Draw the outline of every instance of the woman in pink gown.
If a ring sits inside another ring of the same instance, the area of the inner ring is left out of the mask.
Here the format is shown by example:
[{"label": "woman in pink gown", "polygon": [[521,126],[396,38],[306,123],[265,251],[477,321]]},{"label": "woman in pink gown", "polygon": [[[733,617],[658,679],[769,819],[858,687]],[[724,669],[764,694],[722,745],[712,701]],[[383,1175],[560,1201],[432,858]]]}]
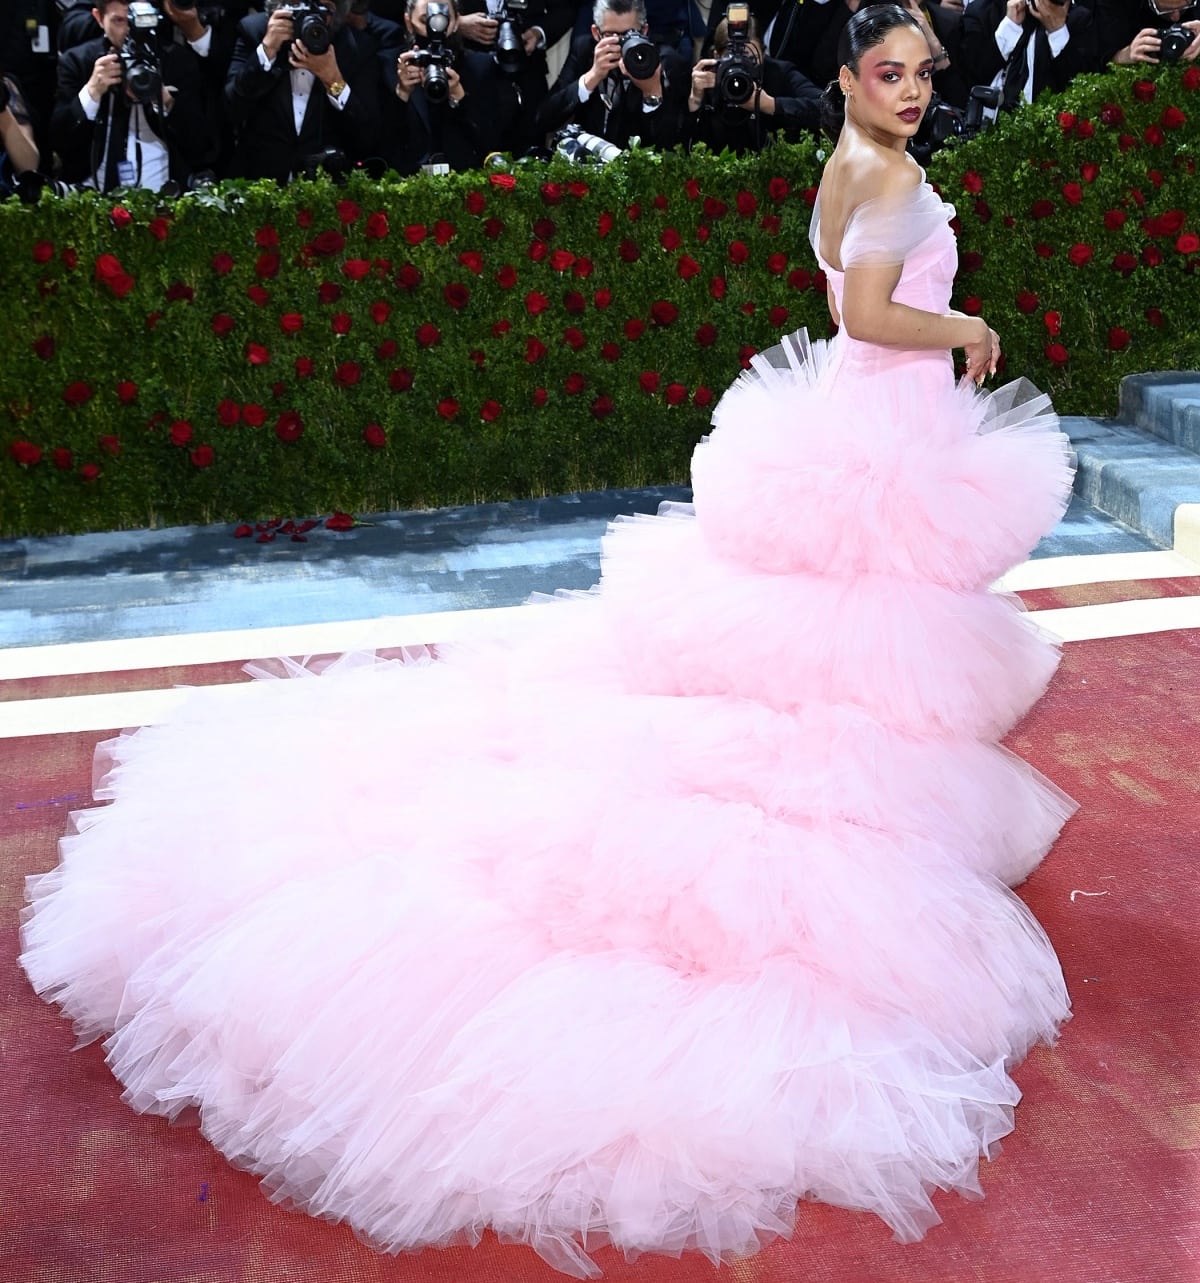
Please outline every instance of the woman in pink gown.
[{"label": "woman in pink gown", "polygon": [[[763,357],[728,390],[693,461],[694,505],[614,525],[597,589],[528,606],[509,635],[401,663],[349,656],[322,674],[250,684],[237,702],[196,691],[173,720],[102,744],[101,806],[77,813],[58,868],[31,881],[21,957],[33,985],[105,1048],[132,1107],[171,1116],[195,1106],[206,1137],[283,1201],[349,1224],[386,1252],[478,1239],[487,1226],[580,1278],[597,1274],[592,1247],[736,1257],[789,1230],[802,1197],[875,1212],[906,1241],[938,1221],[931,1190],[978,1193],[977,1164],[1011,1128],[1019,1092],[1008,1073],[1035,1041],[1051,1041],[1070,1010],[1058,961],[1040,926],[1010,889],[1040,862],[1073,803],[997,742],[1044,690],[1059,657],[1011,599],[987,587],[1056,523],[1070,495],[1071,455],[1045,398],[1015,384],[987,396],[976,389],[999,353],[986,324],[947,310],[956,261],[950,214],[903,150],[929,100],[929,48],[902,10],[872,6],[848,24],[840,87],[849,111],[813,220],[812,238],[842,330],[828,345],[797,336]],[[956,386],[950,354],[964,347],[971,377]]]}]

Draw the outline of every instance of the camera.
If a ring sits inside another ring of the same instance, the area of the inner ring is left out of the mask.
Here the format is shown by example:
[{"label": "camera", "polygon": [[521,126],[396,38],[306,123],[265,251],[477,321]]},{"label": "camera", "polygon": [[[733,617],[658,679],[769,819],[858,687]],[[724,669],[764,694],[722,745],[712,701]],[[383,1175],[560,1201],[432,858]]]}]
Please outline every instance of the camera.
[{"label": "camera", "polygon": [[986,111],[998,108],[1001,100],[1002,90],[994,86],[976,85],[971,89],[965,111],[951,105],[935,93],[916,134],[909,143],[909,151],[923,164],[938,150],[953,138],[970,139],[992,122]]},{"label": "camera", "polygon": [[749,101],[761,84],[763,71],[761,60],[749,37],[750,9],[748,3],[730,3],[725,11],[729,42],[727,48],[715,62],[715,98],[722,105],[741,106]]},{"label": "camera", "polygon": [[316,0],[286,0],[285,4],[279,0],[268,0],[264,10],[269,14],[284,7],[290,10],[294,35],[310,54],[320,56],[328,50],[332,42],[332,32],[330,24],[331,13]]},{"label": "camera", "polygon": [[430,0],[426,9],[426,22],[427,36],[417,49],[413,60],[414,64],[424,70],[423,86],[429,102],[436,104],[444,103],[449,95],[448,69],[453,63],[453,52],[446,44],[450,23],[450,5],[443,0]]},{"label": "camera", "polygon": [[656,71],[660,64],[660,53],[656,44],[638,31],[630,29],[618,36],[622,60],[629,76],[636,81],[646,80]]},{"label": "camera", "polygon": [[154,5],[144,0],[135,0],[129,6],[129,29],[127,37],[118,53],[123,81],[132,100],[142,106],[161,103],[162,79],[157,50],[157,33],[160,16]]},{"label": "camera", "polygon": [[511,75],[519,73],[524,65],[526,55],[523,38],[528,0],[504,0],[501,8],[492,15],[498,22],[494,60],[502,71]]},{"label": "camera", "polygon": [[1180,24],[1174,24],[1159,32],[1160,40],[1159,59],[1164,62],[1177,62],[1190,44],[1193,38],[1192,32]]},{"label": "camera", "polygon": [[577,124],[570,124],[554,135],[552,144],[556,152],[573,163],[584,163],[593,162],[605,164],[622,155],[622,149],[603,138],[582,130]]}]

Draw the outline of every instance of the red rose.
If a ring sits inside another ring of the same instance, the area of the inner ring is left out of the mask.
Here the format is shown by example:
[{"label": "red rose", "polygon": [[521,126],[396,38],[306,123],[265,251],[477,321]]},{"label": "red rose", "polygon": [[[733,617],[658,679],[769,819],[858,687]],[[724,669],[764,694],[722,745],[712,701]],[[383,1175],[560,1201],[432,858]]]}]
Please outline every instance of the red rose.
[{"label": "red rose", "polygon": [[671,382],[666,387],[664,397],[667,404],[671,406],[677,406],[686,403],[688,396],[688,392],[686,386],[678,382]]},{"label": "red rose", "polygon": [[516,177],[508,173],[494,173],[489,175],[489,182],[495,187],[504,191],[510,191],[514,189],[516,185]]},{"label": "red rose", "polygon": [[419,269],[411,264],[405,264],[399,270],[395,279],[395,283],[398,288],[407,291],[412,291],[418,286],[423,278]]},{"label": "red rose", "polygon": [[724,216],[727,211],[726,203],[715,197],[706,197],[702,204],[702,210],[703,216],[711,220],[715,220]]},{"label": "red rose", "polygon": [[1108,350],[1119,351],[1128,346],[1131,340],[1131,334],[1123,328],[1114,326],[1108,330],[1107,341]]},{"label": "red rose", "polygon": [[983,257],[980,253],[973,251],[965,251],[960,258],[960,273],[964,275],[972,273],[980,269],[983,265]]},{"label": "red rose", "polygon": [[1100,171],[1100,167],[1097,163],[1088,161],[1081,164],[1081,176],[1086,184],[1092,184],[1098,176]]},{"label": "red rose", "polygon": [[629,221],[634,222],[639,221],[641,214],[641,206],[637,203],[632,203],[626,207],[625,213]]},{"label": "red rose", "polygon": [[378,325],[382,325],[389,319],[391,312],[391,305],[382,300],[378,300],[371,305],[370,310],[370,315],[374,323]]},{"label": "red rose", "polygon": [[737,193],[735,201],[736,208],[738,215],[744,218],[750,218],[756,214],[758,207],[757,197],[751,191],[742,190]]},{"label": "red rose", "polygon": [[710,238],[711,232],[711,228],[707,225],[699,225],[696,230],[696,238],[699,243],[707,243]]},{"label": "red rose", "polygon": [[1062,185],[1062,194],[1067,203],[1073,205],[1077,205],[1082,201],[1083,195],[1082,187],[1077,183],[1069,182]]},{"label": "red rose", "polygon": [[387,215],[384,211],[376,211],[369,215],[365,227],[365,234],[368,239],[381,240],[386,238],[389,233],[389,225]]},{"label": "red rose", "polygon": [[311,377],[314,371],[314,364],[310,357],[298,357],[295,362],[295,373],[298,378],[306,378]]},{"label": "red rose", "polygon": [[1047,311],[1044,315],[1043,320],[1045,327],[1050,335],[1056,337],[1060,334],[1061,326],[1061,315],[1056,311]]},{"label": "red rose", "polygon": [[424,224],[410,224],[405,226],[404,236],[407,243],[411,245],[417,245],[424,241],[428,234],[428,230]]},{"label": "red rose", "polygon": [[541,361],[547,352],[547,347],[535,336],[527,336],[526,347],[524,357],[525,361],[531,364]]},{"label": "red rose", "polygon": [[468,360],[475,365],[478,370],[483,370],[486,360],[486,353],[481,349],[473,349],[468,354]]},{"label": "red rose", "polygon": [[336,211],[340,222],[344,225],[350,225],[357,221],[362,215],[362,209],[353,201],[346,198],[337,202]]},{"label": "red rose", "polygon": [[619,245],[618,254],[620,258],[623,262],[630,263],[638,261],[640,257],[640,250],[636,242],[631,239],[623,239]]},{"label": "red rose", "polygon": [[684,188],[686,195],[689,200],[694,201],[699,198],[700,192],[699,184],[696,179],[692,178],[685,181]]},{"label": "red rose", "polygon": [[352,361],[344,361],[337,366],[334,377],[337,384],[342,387],[347,388],[357,385],[361,377],[361,367],[359,363]]},{"label": "red rose", "polygon": [[341,253],[345,246],[345,238],[341,233],[334,230],[327,230],[318,234],[307,247],[310,253],[318,256],[331,257]]},{"label": "red rose", "polygon": [[117,436],[110,434],[104,434],[98,437],[98,445],[101,450],[113,457],[119,456],[121,450],[121,442]]},{"label": "red rose", "polygon": [[1095,133],[1095,127],[1093,123],[1090,119],[1079,120],[1075,130],[1077,136],[1086,139],[1093,137]]},{"label": "red rose", "polygon": [[395,339],[384,339],[376,348],[375,353],[377,360],[384,361],[392,359],[395,355],[398,349],[398,345]]},{"label": "red rose", "polygon": [[719,300],[725,297],[727,285],[726,280],[723,276],[713,277],[710,283],[710,294],[714,299]]},{"label": "red rose", "polygon": [[982,312],[982,304],[981,299],[977,296],[972,295],[964,299],[962,303],[962,309],[965,314],[973,316],[978,315]]},{"label": "red rose", "polygon": [[564,272],[570,269],[576,262],[575,255],[569,251],[560,249],[553,252],[550,257],[549,262],[553,271]]},{"label": "red rose", "polygon": [[549,300],[547,296],[537,291],[532,291],[526,294],[524,302],[528,314],[532,316],[540,315],[549,305]]},{"label": "red rose", "polygon": [[90,483],[95,481],[100,477],[101,470],[98,465],[91,463],[83,465],[80,469],[80,476],[83,481]]},{"label": "red rose", "polygon": [[746,315],[754,315],[756,308],[756,303],[753,301],[747,301],[741,305],[740,311]]},{"label": "red rose", "polygon": [[318,288],[318,302],[323,305],[330,305],[336,302],[341,298],[343,291],[341,285],[331,282],[322,282]]},{"label": "red rose", "polygon": [[1160,127],[1152,124],[1143,131],[1143,139],[1148,145],[1155,146],[1161,146],[1165,140],[1165,135]]},{"label": "red rose", "polygon": [[85,381],[76,381],[69,384],[62,393],[62,398],[69,406],[77,407],[87,403],[94,396],[94,389]]},{"label": "red rose", "polygon": [[590,408],[590,411],[594,418],[601,419],[607,417],[614,411],[615,407],[613,400],[608,394],[600,394],[594,400]]},{"label": "red rose", "polygon": [[505,265],[495,273],[495,279],[502,289],[508,290],[514,287],[517,283],[518,277],[515,268],[510,265]]},{"label": "red rose", "polygon": [[769,235],[777,235],[781,227],[781,219],[776,215],[764,215],[759,224],[760,228]]},{"label": "red rose", "polygon": [[191,441],[193,434],[192,424],[185,420],[177,420],[171,424],[169,431],[169,438],[172,444],[178,447],[187,446]]},{"label": "red rose", "polygon": [[1072,265],[1079,267],[1087,264],[1092,259],[1093,250],[1090,245],[1082,243],[1075,243],[1068,252],[1068,258]]},{"label": "red rose", "polygon": [[1057,118],[1061,129],[1065,132],[1071,131],[1075,126],[1077,122],[1077,116],[1073,113],[1064,111],[1059,113]]},{"label": "red rose", "polygon": [[392,371],[389,377],[389,388],[396,393],[410,390],[414,383],[414,375],[412,371],[406,368],[397,368]]},{"label": "red rose", "polygon": [[1144,265],[1151,268],[1159,266],[1164,260],[1164,254],[1157,246],[1151,244],[1144,247],[1141,253],[1141,259]]},{"label": "red rose", "polygon": [[615,223],[615,217],[610,211],[604,211],[598,216],[597,227],[597,234],[599,238],[604,239],[611,231]]},{"label": "red rose", "polygon": [[342,273],[351,280],[359,281],[365,278],[371,271],[371,264],[369,260],[358,258],[353,258],[345,261],[342,265]]},{"label": "red rose", "polygon": [[663,231],[660,237],[660,242],[664,251],[671,252],[678,248],[681,243],[682,239],[678,231],[673,227],[667,227]]},{"label": "red rose", "polygon": [[74,271],[78,265],[78,255],[76,250],[72,247],[68,247],[63,248],[61,256],[62,261],[69,271]]},{"label": "red rose", "polygon": [[125,271],[115,255],[102,254],[97,257],[95,268],[95,278],[97,282],[107,287],[116,298],[125,298],[135,286],[135,279]]},{"label": "red rose", "polygon": [[1110,103],[1103,106],[1098,114],[1102,123],[1111,128],[1117,128],[1125,122],[1125,114],[1122,108],[1117,104]]},{"label": "red rose", "polygon": [[639,385],[642,391],[648,395],[652,395],[657,391],[660,384],[660,374],[654,371],[643,371],[639,376]]},{"label": "red rose", "polygon": [[257,257],[255,268],[255,273],[261,279],[271,279],[278,275],[280,264],[280,256],[274,252],[264,252]]},{"label": "red rose", "polygon": [[1046,358],[1053,364],[1060,367],[1068,363],[1069,359],[1069,354],[1066,349],[1062,344],[1055,342],[1046,344],[1044,350]]},{"label": "red rose", "polygon": [[464,205],[468,213],[477,216],[482,214],[486,207],[486,197],[480,192],[474,189],[467,193],[464,199]]},{"label": "red rose", "polygon": [[233,537],[238,538],[243,538],[248,537],[254,533],[253,527],[246,523],[242,523],[237,526],[233,532]]},{"label": "red rose", "polygon": [[605,310],[611,305],[612,299],[612,294],[611,290],[604,288],[596,290],[593,296],[593,305],[598,310]]},{"label": "red rose", "polygon": [[416,331],[416,341],[421,348],[430,348],[441,343],[440,329],[432,323],[427,322],[420,325]]},{"label": "red rose", "polygon": [[1184,71],[1182,78],[1182,84],[1183,88],[1189,91],[1194,91],[1200,87],[1200,66],[1193,64]]},{"label": "red rose", "polygon": [[823,270],[819,269],[813,274],[812,287],[814,292],[825,295],[827,287],[827,279]]},{"label": "red rose", "polygon": [[780,252],[773,254],[768,257],[767,264],[768,270],[775,275],[782,275],[786,269],[788,259],[785,253]]},{"label": "red rose", "polygon": [[1162,328],[1165,323],[1165,318],[1163,313],[1158,307],[1148,307],[1144,314],[1147,321],[1150,325],[1156,328]]},{"label": "red rose", "polygon": [[72,451],[64,446],[52,449],[50,456],[53,466],[62,471],[70,470],[74,462],[74,457]]},{"label": "red rose", "polygon": [[560,184],[553,182],[546,182],[541,185],[540,191],[543,202],[548,205],[556,205],[562,202],[564,193],[563,188]]},{"label": "red rose", "polygon": [[1113,269],[1125,277],[1129,276],[1138,267],[1138,260],[1134,254],[1127,252],[1122,252],[1114,256],[1111,265]]},{"label": "red rose", "polygon": [[1139,80],[1133,83],[1132,90],[1134,97],[1139,101],[1145,103],[1152,101],[1156,93],[1156,87],[1153,81]]},{"label": "red rose", "polygon": [[589,193],[590,189],[589,185],[583,181],[578,180],[567,183],[567,191],[569,195],[576,199],[581,199]]},{"label": "red rose", "polygon": [[623,328],[624,336],[631,341],[635,341],[641,337],[645,329],[645,324],[640,318],[632,318],[627,320]]},{"label": "red rose", "polygon": [[268,292],[264,287],[257,285],[251,285],[246,291],[248,298],[258,306],[261,307],[265,306],[269,300],[270,296]]},{"label": "red rose", "polygon": [[1118,230],[1124,225],[1127,219],[1127,215],[1124,211],[1117,209],[1106,211],[1104,218],[1105,227],[1110,230]]},{"label": "red rose", "polygon": [[443,288],[443,297],[447,305],[453,309],[459,311],[466,307],[470,298],[470,291],[465,285],[459,282],[450,282]]},{"label": "red rose", "polygon": [[545,259],[548,251],[548,247],[545,241],[535,239],[530,245],[528,252],[529,259],[533,262],[540,262]]},{"label": "red rose", "polygon": [[1183,230],[1187,216],[1185,211],[1180,209],[1174,209],[1167,211],[1160,215],[1142,220],[1142,229],[1150,236],[1167,238],[1176,236]]},{"label": "red rose", "polygon": [[1040,242],[1035,245],[1035,251],[1040,258],[1048,259],[1054,255],[1054,248],[1045,242]]},{"label": "red rose", "polygon": [[43,335],[36,340],[32,346],[36,356],[43,360],[50,360],[53,356],[56,349],[56,344],[54,338],[48,335]]},{"label": "red rose", "polygon": [[461,253],[458,257],[458,263],[469,271],[476,275],[480,275],[483,270],[483,257],[480,252],[468,250]]},{"label": "red rose", "polygon": [[786,199],[790,191],[788,181],[782,177],[772,177],[768,182],[767,191],[769,198],[774,202],[779,203]]},{"label": "red rose", "polygon": [[337,510],[323,523],[326,529],[337,532],[349,531],[355,527],[356,521],[351,514]]},{"label": "red rose", "polygon": [[298,440],[303,434],[303,422],[300,413],[295,410],[288,410],[279,415],[276,421],[274,431],[279,440],[286,443],[292,443]]},{"label": "red rose", "polygon": [[697,387],[693,397],[693,404],[698,407],[703,408],[711,404],[714,398],[712,390],[703,385]]},{"label": "red rose", "polygon": [[451,421],[459,413],[460,407],[459,403],[453,398],[445,398],[438,403],[437,412],[441,417]]},{"label": "red rose", "polygon": [[580,351],[586,344],[586,339],[583,333],[578,329],[574,327],[570,327],[563,332],[563,343],[574,351]]},{"label": "red rose", "polygon": [[739,351],[739,361],[742,369],[747,369],[751,367],[753,355],[756,355],[757,349],[750,344],[743,344]]},{"label": "red rose", "polygon": [[494,323],[491,329],[492,336],[499,338],[510,332],[512,325],[510,321],[506,318],[502,318]]},{"label": "red rose", "polygon": [[532,401],[535,407],[542,407],[547,403],[548,397],[547,390],[543,387],[539,387],[534,390]]},{"label": "red rose", "polygon": [[746,264],[750,256],[748,248],[741,240],[735,240],[729,245],[728,252],[728,258],[731,264],[738,265]]},{"label": "red rose", "polygon": [[1163,174],[1159,171],[1155,169],[1149,169],[1147,172],[1147,177],[1151,184],[1156,188],[1160,188],[1163,184],[1164,178]]},{"label": "red rose", "polygon": [[569,395],[576,395],[583,391],[587,386],[587,382],[584,376],[577,372],[571,372],[564,381],[564,391]]},{"label": "red rose", "polygon": [[981,175],[977,172],[973,170],[967,170],[962,177],[962,184],[965,191],[973,195],[977,195],[982,191],[983,185],[983,181]]},{"label": "red rose", "polygon": [[444,246],[455,237],[456,229],[455,225],[445,220],[439,220],[434,224],[433,231],[433,235],[436,243],[440,246]]},{"label": "red rose", "polygon": [[1137,139],[1128,133],[1123,133],[1119,136],[1118,143],[1119,150],[1123,153],[1127,152],[1138,147],[1139,143]]},{"label": "red rose", "polygon": [[695,333],[695,340],[698,345],[702,347],[709,347],[715,343],[718,335],[716,327],[710,322],[706,322],[699,327]]},{"label": "red rose", "polygon": [[564,292],[563,305],[568,314],[575,315],[582,315],[586,310],[586,301],[583,295],[577,291]]},{"label": "red rose", "polygon": [[215,459],[215,452],[211,446],[204,444],[195,448],[190,455],[191,462],[197,469],[203,469],[212,465]]},{"label": "red rose", "polygon": [[171,302],[180,301],[191,302],[194,298],[194,288],[176,280],[169,286],[165,293],[166,301]]},{"label": "red rose", "polygon": [[[990,208],[986,201],[981,198],[974,203],[974,211],[978,219],[984,223],[990,222],[992,215]],[[959,234],[960,228],[954,226],[955,236]]]},{"label": "red rose", "polygon": [[493,399],[488,399],[480,408],[480,416],[483,421],[490,423],[494,422],[502,415],[502,407],[500,403]]},{"label": "red rose", "polygon": [[810,287],[812,280],[811,273],[801,267],[790,271],[787,278],[788,285],[792,288],[801,291],[806,290]]},{"label": "red rose", "polygon": [[151,331],[155,329],[162,318],[162,312],[157,310],[147,314],[145,321],[145,327],[147,331]]},{"label": "red rose", "polygon": [[1187,232],[1180,236],[1175,243],[1175,249],[1181,254],[1188,255],[1200,251],[1200,236],[1192,232]]},{"label": "red rose", "polygon": [[1055,211],[1055,207],[1052,201],[1045,199],[1041,199],[1034,202],[1030,210],[1031,217],[1035,219],[1041,219],[1052,216]]},{"label": "red rose", "polygon": [[137,399],[139,389],[135,382],[128,380],[123,380],[116,385],[115,391],[119,401],[123,404],[129,404],[133,402]]},{"label": "red rose", "polygon": [[575,262],[572,270],[575,277],[581,279],[586,279],[592,275],[594,270],[594,265],[591,259],[585,256],[580,256]]},{"label": "red rose", "polygon": [[789,316],[788,308],[778,305],[771,308],[769,314],[768,319],[773,326],[780,327],[785,324]]},{"label": "red rose", "polygon": [[260,366],[269,363],[270,359],[270,354],[268,349],[264,346],[260,344],[249,342],[246,347],[246,356],[249,363],[256,366]]},{"label": "red rose", "polygon": [[34,244],[32,251],[32,257],[34,262],[40,264],[44,264],[51,260],[54,256],[55,248],[52,242],[43,240]]},{"label": "red rose", "polygon": [[367,445],[376,449],[383,448],[386,444],[386,434],[383,428],[377,423],[370,423],[364,428],[363,439]]},{"label": "red rose", "polygon": [[132,216],[128,209],[119,205],[115,205],[110,211],[110,219],[114,227],[119,229],[129,226],[133,220]]},{"label": "red rose", "polygon": [[26,467],[34,466],[41,460],[42,452],[38,446],[26,440],[18,440],[11,443],[9,449],[10,456],[18,465]]},{"label": "red rose", "polygon": [[677,271],[680,278],[687,281],[698,275],[701,270],[700,264],[688,254],[681,254],[677,263]]},{"label": "red rose", "polygon": [[293,312],[289,312],[281,315],[279,320],[281,330],[286,333],[297,333],[302,330],[304,323],[304,319],[301,314]]},{"label": "red rose", "polygon": [[661,328],[669,327],[678,318],[678,308],[668,300],[657,300],[652,305],[650,311],[650,319],[655,326]]},{"label": "red rose", "polygon": [[222,426],[229,427],[235,426],[239,422],[241,415],[241,410],[238,403],[230,399],[223,399],[218,403],[217,414],[218,421]]},{"label": "red rose", "polygon": [[547,241],[555,236],[558,227],[551,218],[539,218],[533,222],[532,227],[533,236],[537,239]]},{"label": "red rose", "polygon": [[161,242],[167,238],[169,231],[169,224],[167,219],[163,217],[156,217],[148,224],[147,229],[151,235]]},{"label": "red rose", "polygon": [[611,363],[616,361],[620,358],[621,350],[618,344],[610,341],[603,344],[601,351],[602,358],[607,362]]}]

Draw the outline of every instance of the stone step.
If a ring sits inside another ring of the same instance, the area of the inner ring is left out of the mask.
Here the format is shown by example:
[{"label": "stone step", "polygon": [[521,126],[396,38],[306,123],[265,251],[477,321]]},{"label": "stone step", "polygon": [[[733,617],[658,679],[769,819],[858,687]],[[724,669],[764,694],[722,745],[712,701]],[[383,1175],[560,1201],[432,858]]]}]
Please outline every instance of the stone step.
[{"label": "stone step", "polygon": [[1062,423],[1076,450],[1078,463],[1074,489],[1082,499],[1141,533],[1160,548],[1172,548],[1175,536],[1175,515],[1178,505],[1200,503],[1200,454],[1134,424],[1119,420],[1064,417]]},{"label": "stone step", "polygon": [[1196,454],[1200,454],[1200,372],[1160,371],[1126,377],[1121,381],[1119,419]]}]

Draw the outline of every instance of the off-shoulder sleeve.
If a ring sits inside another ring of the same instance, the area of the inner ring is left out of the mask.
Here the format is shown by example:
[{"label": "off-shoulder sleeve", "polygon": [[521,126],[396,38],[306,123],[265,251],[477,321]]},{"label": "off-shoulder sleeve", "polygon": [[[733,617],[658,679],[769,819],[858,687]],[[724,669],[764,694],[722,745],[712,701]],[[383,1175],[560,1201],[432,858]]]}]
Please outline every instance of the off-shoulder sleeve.
[{"label": "off-shoulder sleeve", "polygon": [[866,201],[852,212],[842,238],[840,258],[843,271],[858,267],[881,266],[903,263],[916,248],[954,215],[954,207],[941,200],[927,183],[922,184],[898,197],[880,197]]}]

